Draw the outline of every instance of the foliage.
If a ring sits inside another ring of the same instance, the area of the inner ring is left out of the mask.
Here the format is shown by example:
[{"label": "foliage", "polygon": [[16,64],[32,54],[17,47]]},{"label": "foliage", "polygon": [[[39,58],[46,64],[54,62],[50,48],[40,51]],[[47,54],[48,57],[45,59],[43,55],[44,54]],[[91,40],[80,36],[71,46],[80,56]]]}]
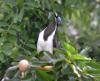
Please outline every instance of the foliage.
[{"label": "foliage", "polygon": [[[83,80],[89,81],[93,81],[100,80],[100,72],[99,68],[100,64],[98,63],[94,60],[92,60],[84,55],[80,54],[82,51],[79,52],[74,47],[77,43],[80,44],[80,49],[84,50],[87,46],[88,47],[94,52],[92,57],[97,58],[95,59],[99,60],[99,56],[100,50],[99,52],[100,45],[99,40],[100,34],[99,36],[100,32],[99,24],[96,25],[97,26],[92,25],[91,27],[91,15],[90,13],[95,11],[98,15],[100,13],[99,9],[100,7],[95,7],[100,4],[99,0],[93,1],[95,0],[0,0],[0,79],[2,78],[7,68],[13,65],[16,65],[18,61],[24,58],[25,59],[29,60],[32,64],[33,65],[40,65],[44,66],[49,64],[54,66],[52,71],[48,72],[43,71],[39,70],[31,69],[26,73],[26,77],[21,81],[67,81],[65,80],[72,81],[85,81]],[[57,12],[62,18],[62,25],[58,28],[57,35],[61,45],[61,49],[55,49],[55,53],[52,55],[47,54],[49,53],[43,52],[42,54],[38,54],[36,51],[35,42],[35,37],[36,33],[43,29],[50,21],[52,21],[54,11],[55,12]],[[70,38],[70,40],[69,39],[68,35],[66,35],[66,33],[68,26],[66,25],[67,21],[68,20],[72,20],[74,24],[75,28],[77,28],[79,31],[78,39],[74,38]],[[19,81],[19,71],[15,73],[14,74],[12,78],[12,81]],[[49,58],[47,59],[39,59],[43,56],[45,56]],[[99,23],[100,19],[99,15],[97,20],[98,22]],[[71,40],[73,44],[69,41]],[[67,43],[63,42],[67,41]],[[93,52],[89,53],[92,54],[92,53]]]}]

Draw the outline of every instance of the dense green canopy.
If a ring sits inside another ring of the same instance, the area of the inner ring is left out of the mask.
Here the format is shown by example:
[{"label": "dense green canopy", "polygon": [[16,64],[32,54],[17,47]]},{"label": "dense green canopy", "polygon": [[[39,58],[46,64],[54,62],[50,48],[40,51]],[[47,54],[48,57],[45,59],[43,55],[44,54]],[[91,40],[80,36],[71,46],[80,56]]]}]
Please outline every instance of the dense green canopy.
[{"label": "dense green canopy", "polygon": [[[100,29],[100,0],[0,0],[0,79],[5,75],[6,69],[12,66],[17,65],[20,60],[22,59],[26,59],[33,65],[39,65],[43,66],[46,65],[50,65],[54,66],[52,71],[47,71],[37,70],[33,68],[29,69],[26,73],[26,75],[22,81],[100,81]],[[56,35],[60,45],[60,49],[54,49],[54,52],[55,51],[53,55],[49,55],[48,53],[44,52],[40,54],[37,53],[35,44],[36,34],[46,27],[49,23],[53,20],[55,11],[56,13],[57,11],[58,15],[62,18],[62,23],[58,28]],[[8,75],[12,77],[12,81],[20,81],[20,76],[19,71],[17,71]],[[39,59],[43,56],[45,56],[50,59],[48,60],[43,60]]]}]

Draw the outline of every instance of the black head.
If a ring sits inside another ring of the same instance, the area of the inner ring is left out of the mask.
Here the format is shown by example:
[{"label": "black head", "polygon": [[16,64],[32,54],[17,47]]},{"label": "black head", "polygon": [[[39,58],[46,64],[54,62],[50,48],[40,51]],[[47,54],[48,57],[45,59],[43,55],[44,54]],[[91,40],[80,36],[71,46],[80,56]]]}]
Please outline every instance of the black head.
[{"label": "black head", "polygon": [[61,25],[61,17],[57,15],[59,14],[55,13],[55,20],[59,26],[60,23]]}]

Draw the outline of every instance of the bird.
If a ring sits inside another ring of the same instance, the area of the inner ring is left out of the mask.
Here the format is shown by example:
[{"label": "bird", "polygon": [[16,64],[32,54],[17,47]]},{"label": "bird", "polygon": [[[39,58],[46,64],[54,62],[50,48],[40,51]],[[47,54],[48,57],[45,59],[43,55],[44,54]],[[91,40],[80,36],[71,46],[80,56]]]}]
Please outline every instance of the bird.
[{"label": "bird", "polygon": [[59,14],[55,13],[54,19],[52,23],[51,23],[47,26],[40,32],[39,33],[37,38],[37,42],[36,46],[37,48],[37,52],[40,53],[41,51],[45,51],[51,53],[49,54],[53,54],[53,48],[56,47],[57,47],[57,42],[56,44],[57,41],[55,35],[58,25],[62,24],[61,23],[61,17],[57,15]]}]

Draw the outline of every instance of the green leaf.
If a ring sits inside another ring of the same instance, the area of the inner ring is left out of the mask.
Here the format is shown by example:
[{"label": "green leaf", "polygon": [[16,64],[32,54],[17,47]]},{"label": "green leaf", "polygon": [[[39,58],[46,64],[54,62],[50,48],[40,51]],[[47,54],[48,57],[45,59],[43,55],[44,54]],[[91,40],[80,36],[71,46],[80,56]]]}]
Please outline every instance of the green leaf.
[{"label": "green leaf", "polygon": [[4,16],[4,14],[0,13],[0,20],[3,20]]},{"label": "green leaf", "polygon": [[77,54],[78,55],[73,55],[71,58],[78,61],[88,61],[92,59],[88,58],[85,56]]},{"label": "green leaf", "polygon": [[94,70],[90,69],[92,70],[87,69],[87,72],[95,77],[100,78],[100,69],[96,69]]},{"label": "green leaf", "polygon": [[7,22],[0,22],[0,27],[4,27],[8,26]]},{"label": "green leaf", "polygon": [[1,48],[2,52],[7,56],[10,56],[12,54],[13,44],[14,43],[4,43]]},{"label": "green leaf", "polygon": [[3,33],[5,30],[1,28],[0,29],[0,33]]},{"label": "green leaf", "polygon": [[0,62],[2,63],[6,62],[5,59],[5,58],[2,52],[0,54]]},{"label": "green leaf", "polygon": [[92,61],[90,62],[89,62],[86,64],[94,68],[99,69],[100,69],[100,63]]},{"label": "green leaf", "polygon": [[100,69],[96,69],[94,70],[88,70],[88,73],[95,74],[99,74],[100,76]]},{"label": "green leaf", "polygon": [[18,53],[18,49],[19,48],[15,47],[13,48],[12,48],[10,57],[14,59],[15,58],[17,57]]},{"label": "green leaf", "polygon": [[18,16],[19,19],[18,19],[20,23],[22,21],[24,14],[24,8],[22,8]]},{"label": "green leaf", "polygon": [[1,37],[0,40],[0,44],[2,45],[6,40],[6,38],[5,37]]},{"label": "green leaf", "polygon": [[67,52],[67,50],[72,54],[76,54],[77,52],[75,48],[70,44],[66,43],[64,43],[64,49],[65,47]]},{"label": "green leaf", "polygon": [[41,70],[37,70],[39,71],[36,71],[38,78],[42,79],[44,81],[52,81],[53,80],[52,76],[48,74],[48,73]]},{"label": "green leaf", "polygon": [[69,57],[71,57],[71,53],[67,50],[66,56],[67,55]]}]

